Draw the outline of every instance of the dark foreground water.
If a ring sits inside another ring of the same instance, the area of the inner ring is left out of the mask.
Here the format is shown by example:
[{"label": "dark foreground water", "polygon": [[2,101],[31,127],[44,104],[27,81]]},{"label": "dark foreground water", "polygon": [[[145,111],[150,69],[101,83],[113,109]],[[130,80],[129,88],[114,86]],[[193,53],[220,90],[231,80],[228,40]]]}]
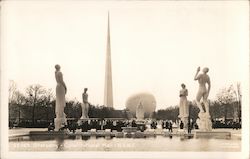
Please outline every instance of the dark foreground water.
[{"label": "dark foreground water", "polygon": [[241,136],[240,131],[232,130],[226,130],[232,132],[232,137],[229,139],[214,139],[198,138],[200,139],[192,138],[191,139],[185,138],[185,139],[177,136],[169,137],[160,136],[144,138],[121,138],[87,137],[78,136],[66,139],[61,137],[47,138],[41,138],[37,137],[35,138],[27,136],[20,137],[9,141],[9,150],[12,151],[168,151],[166,152],[175,151],[237,151],[241,151]]}]

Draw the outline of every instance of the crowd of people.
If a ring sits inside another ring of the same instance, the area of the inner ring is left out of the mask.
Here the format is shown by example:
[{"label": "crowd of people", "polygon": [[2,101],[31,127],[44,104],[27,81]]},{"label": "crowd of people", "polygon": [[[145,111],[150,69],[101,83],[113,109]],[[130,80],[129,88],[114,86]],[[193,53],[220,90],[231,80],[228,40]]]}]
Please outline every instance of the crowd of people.
[{"label": "crowd of people", "polygon": [[[95,119],[83,120],[79,120],[75,119],[77,120],[68,120],[67,123],[62,129],[70,129],[68,130],[74,132],[78,129],[81,129],[82,132],[86,132],[91,129],[102,130],[110,129],[112,131],[114,130],[120,132],[122,131],[122,127],[129,127],[129,126],[138,128],[138,130],[143,131],[147,128],[146,127],[144,124],[140,124],[138,123],[134,120],[127,120],[123,119],[117,120],[107,119],[101,120],[103,119]],[[55,126],[51,123],[48,128],[48,131],[53,131],[54,127]]]},{"label": "crowd of people", "polygon": [[[173,127],[177,127],[183,130],[184,126],[183,122],[173,122],[170,120],[147,120],[143,126],[143,124],[139,124],[134,120],[121,119],[117,120],[111,119],[90,119],[88,120],[83,120],[80,122],[77,120],[68,120],[66,125],[64,129],[66,128],[72,131],[75,131],[76,129],[80,129],[84,132],[85,132],[92,129],[101,130],[110,129],[111,131],[115,130],[119,132],[123,131],[122,130],[122,127],[127,127],[129,126],[134,127],[138,127],[138,130],[144,131],[148,128],[152,129],[156,129],[160,127],[169,131],[169,132],[173,132]],[[241,122],[234,121],[230,121],[214,120],[213,119],[212,124],[213,129],[222,128],[226,128],[237,129],[235,130],[241,129]],[[17,127],[32,127],[32,121],[21,120],[18,125],[17,122],[13,121],[9,122],[9,126],[10,128]],[[49,132],[50,131],[54,129],[54,127],[53,123],[48,124],[50,123],[43,121],[36,121],[37,128],[38,127],[48,127]],[[188,132],[190,132],[190,134],[192,129],[198,129],[198,125],[194,122],[189,122],[187,126]]]},{"label": "crowd of people", "polygon": [[168,132],[173,132],[173,128],[172,130],[173,127],[173,125],[172,121],[165,120],[165,122],[163,119],[162,124],[162,129],[166,129],[170,131]]},{"label": "crowd of people", "polygon": [[[132,119],[133,120],[122,119],[118,120],[106,119],[95,119],[83,120],[79,120],[75,119],[77,120],[68,120],[67,123],[62,129],[67,129],[70,131],[74,132],[78,129],[81,129],[82,132],[87,132],[87,131],[92,129],[101,130],[109,129],[112,131],[114,130],[120,132],[122,131],[122,127],[137,127],[138,130],[142,132],[146,130],[147,129],[157,129],[159,124],[159,127],[162,126],[162,129],[166,129],[170,132],[173,132],[173,122],[168,120],[158,120],[160,121],[154,120],[147,120],[143,123],[139,122],[135,122],[137,121]],[[54,125],[51,123],[48,128],[48,131],[53,131],[54,129]]]},{"label": "crowd of people", "polygon": [[[160,124],[163,130],[165,129],[169,131],[169,132],[173,132],[173,124],[175,128],[184,129],[184,125],[182,121],[176,123],[171,121],[172,120],[145,120],[145,122],[143,123],[139,123],[135,121],[137,120],[119,120],[103,119],[105,120],[97,119],[90,119],[88,120],[69,120],[67,121],[67,125],[65,125],[63,129],[69,129],[69,130],[74,132],[78,129],[81,129],[82,132],[87,132],[87,131],[92,129],[101,130],[109,129],[112,131],[114,130],[120,132],[122,131],[122,127],[137,127],[137,129],[143,132],[147,129],[155,129],[160,128]],[[189,122],[187,128],[188,126],[188,131],[190,134],[192,129],[197,129],[194,122]],[[51,123],[48,128],[49,131],[52,131],[54,127],[52,123]]]}]

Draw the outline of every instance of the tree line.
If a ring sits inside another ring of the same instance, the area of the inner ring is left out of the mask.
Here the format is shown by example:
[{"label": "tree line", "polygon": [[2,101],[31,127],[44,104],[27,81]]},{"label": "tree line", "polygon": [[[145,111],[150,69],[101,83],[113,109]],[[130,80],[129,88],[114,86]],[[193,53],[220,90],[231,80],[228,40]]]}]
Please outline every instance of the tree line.
[{"label": "tree line", "polygon": [[[26,88],[24,93],[22,93],[18,90],[14,81],[10,81],[9,90],[9,121],[13,121],[17,122],[24,121],[29,122],[31,126],[43,121],[47,123],[54,121],[55,115],[55,96],[51,89],[47,89],[42,86],[38,84],[31,85]],[[218,91],[216,100],[212,101],[210,99],[210,114],[212,119],[222,118],[225,120],[234,118],[241,121],[241,95],[240,84],[237,84],[236,90],[232,85],[227,88],[224,88]],[[89,112],[89,117],[94,118],[123,118],[127,119],[135,117],[126,109],[121,110],[117,110],[113,108],[103,106],[95,105],[90,105]],[[170,106],[165,109],[161,109],[153,113],[151,117],[158,120],[170,120],[174,121],[178,120],[179,110],[178,106]],[[66,100],[66,105],[64,111],[68,118],[81,118],[81,103],[76,100]],[[194,101],[190,101],[189,104],[189,108],[190,118],[195,121],[198,117],[199,110]]]}]

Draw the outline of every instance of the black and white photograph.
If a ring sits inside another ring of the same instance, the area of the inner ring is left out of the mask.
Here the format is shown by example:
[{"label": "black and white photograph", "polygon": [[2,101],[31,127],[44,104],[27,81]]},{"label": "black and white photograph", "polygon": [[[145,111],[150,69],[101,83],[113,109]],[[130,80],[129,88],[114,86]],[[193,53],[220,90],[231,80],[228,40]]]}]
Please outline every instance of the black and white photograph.
[{"label": "black and white photograph", "polygon": [[197,158],[249,159],[249,153],[249,18],[249,1],[190,1],[160,0],[152,1],[148,0],[101,1],[79,0],[54,0],[50,1],[44,0],[4,0],[0,2],[1,34],[1,159],[48,158]]}]

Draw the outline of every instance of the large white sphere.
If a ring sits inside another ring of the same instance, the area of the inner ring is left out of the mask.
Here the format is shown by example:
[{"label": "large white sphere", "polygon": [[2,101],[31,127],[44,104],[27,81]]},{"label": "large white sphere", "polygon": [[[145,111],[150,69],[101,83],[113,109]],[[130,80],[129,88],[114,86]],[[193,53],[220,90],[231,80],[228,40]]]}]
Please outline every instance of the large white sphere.
[{"label": "large white sphere", "polygon": [[131,96],[127,99],[126,103],[126,107],[130,112],[134,114],[136,113],[136,109],[140,102],[141,102],[144,108],[144,112],[148,114],[150,114],[154,112],[156,108],[156,102],[155,98],[152,94],[144,92],[140,93],[138,93]]}]

